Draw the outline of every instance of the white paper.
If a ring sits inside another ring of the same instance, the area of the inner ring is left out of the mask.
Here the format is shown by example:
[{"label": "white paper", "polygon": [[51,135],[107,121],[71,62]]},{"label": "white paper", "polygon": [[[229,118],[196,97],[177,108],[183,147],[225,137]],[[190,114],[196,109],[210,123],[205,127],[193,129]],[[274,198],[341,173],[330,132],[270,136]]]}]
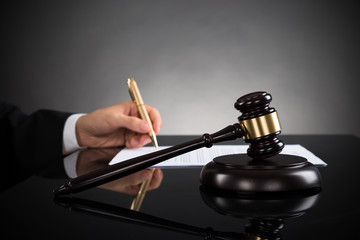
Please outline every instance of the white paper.
[{"label": "white paper", "polygon": [[[216,145],[210,148],[202,148],[180,155],[157,164],[152,167],[161,168],[170,168],[193,167],[201,167],[205,165],[209,162],[215,157],[225,155],[242,153],[246,153],[248,145]],[[280,154],[286,154],[300,156],[306,158],[310,162],[316,166],[327,166],[327,164],[308,150],[302,146],[298,144],[289,144],[291,145],[286,145]],[[151,147],[145,147],[134,149],[123,149],[113,158],[109,164],[110,165],[152,152],[161,150],[166,148],[170,146],[160,146],[159,148]]]}]

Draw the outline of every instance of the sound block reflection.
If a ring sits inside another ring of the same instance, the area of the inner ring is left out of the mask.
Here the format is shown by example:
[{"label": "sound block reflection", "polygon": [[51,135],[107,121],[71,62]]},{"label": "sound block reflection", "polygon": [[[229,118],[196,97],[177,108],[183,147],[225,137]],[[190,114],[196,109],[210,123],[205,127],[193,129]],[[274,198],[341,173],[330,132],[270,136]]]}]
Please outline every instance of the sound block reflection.
[{"label": "sound block reflection", "polygon": [[201,196],[204,202],[212,209],[221,214],[237,218],[241,218],[249,220],[249,224],[246,225],[245,230],[245,239],[249,240],[258,239],[276,240],[283,239],[281,232],[285,225],[285,219],[299,217],[303,215],[317,204],[321,191],[320,189],[311,189],[306,191],[292,192],[288,192],[280,194],[271,192],[264,193],[259,195],[253,194],[238,194],[234,192],[215,191],[202,185],[200,189]]},{"label": "sound block reflection", "polygon": [[303,157],[281,154],[270,158],[253,160],[245,154],[235,154],[233,155],[227,155],[214,158],[213,161],[204,166],[201,172],[200,177],[201,184],[207,187],[216,189],[234,191],[242,193],[252,193],[285,192],[314,189],[321,189],[321,177],[317,168]]}]

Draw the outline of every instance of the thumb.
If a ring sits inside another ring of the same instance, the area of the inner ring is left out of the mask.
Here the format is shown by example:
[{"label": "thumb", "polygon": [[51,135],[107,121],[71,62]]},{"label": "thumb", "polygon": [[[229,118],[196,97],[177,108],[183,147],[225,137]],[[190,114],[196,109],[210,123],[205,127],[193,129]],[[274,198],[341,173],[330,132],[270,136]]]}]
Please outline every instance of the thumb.
[{"label": "thumb", "polygon": [[126,128],[138,133],[146,133],[150,131],[150,126],[146,121],[141,119],[137,117],[129,116],[124,116],[121,120],[121,125]]}]

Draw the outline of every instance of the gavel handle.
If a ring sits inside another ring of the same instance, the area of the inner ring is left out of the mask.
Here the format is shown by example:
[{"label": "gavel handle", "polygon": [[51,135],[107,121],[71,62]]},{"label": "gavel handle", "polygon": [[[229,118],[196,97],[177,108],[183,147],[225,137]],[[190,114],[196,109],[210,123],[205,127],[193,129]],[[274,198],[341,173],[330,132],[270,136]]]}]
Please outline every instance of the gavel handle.
[{"label": "gavel handle", "polygon": [[140,156],[121,162],[117,163],[80,176],[71,180],[67,183],[54,190],[53,191],[55,195],[61,195],[78,192],[101,185],[149,167],[161,162],[182,154],[204,147],[210,148],[216,143],[230,140],[234,140],[243,136],[243,132],[239,124],[232,124],[217,132],[212,134],[203,134],[202,137],[177,145],[161,150]]}]

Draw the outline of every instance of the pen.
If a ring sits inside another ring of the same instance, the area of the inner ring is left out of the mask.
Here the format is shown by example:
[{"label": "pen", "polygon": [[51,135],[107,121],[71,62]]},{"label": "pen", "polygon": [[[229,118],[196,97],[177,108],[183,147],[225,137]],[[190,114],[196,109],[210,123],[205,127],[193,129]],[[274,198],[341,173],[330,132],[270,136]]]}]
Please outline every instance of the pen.
[{"label": "pen", "polygon": [[130,207],[131,210],[139,211],[146,193],[147,190],[151,181],[153,173],[154,173],[155,169],[156,168],[152,168],[150,169],[151,173],[151,178],[148,180],[143,182],[140,187],[137,194],[134,198]]},{"label": "pen", "polygon": [[[146,121],[150,124],[151,128],[149,132],[149,135],[155,147],[158,148],[158,145],[156,136],[154,131],[152,127],[152,123],[149,117],[147,112],[142,98],[136,82],[134,78],[129,78],[127,82],[128,87],[130,95],[132,99],[136,105],[140,114],[141,118]],[[131,205],[130,209],[133,210],[139,211],[141,206],[147,190],[149,186],[155,169],[153,168],[149,170],[151,170],[151,178],[148,180],[143,182],[140,187],[137,194],[134,198]]]},{"label": "pen", "polygon": [[152,127],[152,123],[149,116],[147,112],[142,98],[136,82],[135,79],[131,78],[129,78],[127,82],[128,87],[130,95],[133,101],[136,105],[137,107],[141,118],[149,123],[150,127],[149,135],[155,147],[158,147],[157,139],[154,131]]}]

